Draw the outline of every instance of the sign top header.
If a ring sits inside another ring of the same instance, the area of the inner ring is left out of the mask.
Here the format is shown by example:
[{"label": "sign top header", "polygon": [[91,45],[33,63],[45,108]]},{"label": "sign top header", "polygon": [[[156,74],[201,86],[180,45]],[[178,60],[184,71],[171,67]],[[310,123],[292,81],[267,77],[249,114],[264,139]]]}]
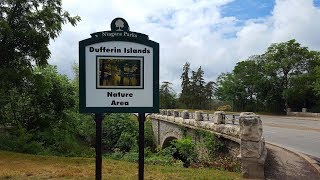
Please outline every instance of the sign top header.
[{"label": "sign top header", "polygon": [[104,31],[93,33],[91,34],[92,38],[109,37],[109,38],[120,37],[125,37],[134,39],[149,40],[149,38],[147,35],[140,33],[130,31],[129,25],[128,24],[126,20],[120,17],[113,19],[110,26],[111,26],[111,31]]}]

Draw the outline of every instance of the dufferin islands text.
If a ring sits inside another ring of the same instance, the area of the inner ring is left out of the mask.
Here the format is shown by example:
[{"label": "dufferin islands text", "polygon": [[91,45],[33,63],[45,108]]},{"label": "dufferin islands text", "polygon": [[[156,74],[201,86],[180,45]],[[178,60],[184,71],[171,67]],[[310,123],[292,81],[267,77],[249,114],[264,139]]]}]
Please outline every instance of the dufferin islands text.
[{"label": "dufferin islands text", "polygon": [[90,47],[89,48],[89,52],[98,52],[115,53],[139,53],[148,54],[150,53],[150,49],[146,48],[142,49],[129,48],[125,48],[121,49],[116,47],[112,48],[109,48],[107,47],[102,46],[98,48]]}]

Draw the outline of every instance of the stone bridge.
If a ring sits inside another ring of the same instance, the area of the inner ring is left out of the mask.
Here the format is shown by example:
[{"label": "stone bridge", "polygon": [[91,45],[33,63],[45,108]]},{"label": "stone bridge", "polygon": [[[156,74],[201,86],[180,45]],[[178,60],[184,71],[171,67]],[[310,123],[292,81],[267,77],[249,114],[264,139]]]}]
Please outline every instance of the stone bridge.
[{"label": "stone bridge", "polygon": [[151,114],[150,117],[152,122],[152,126],[157,145],[163,148],[168,147],[173,139],[180,139],[185,136],[188,135],[192,137],[195,143],[201,141],[197,135],[197,130],[203,130],[215,134],[226,146],[230,154],[240,159],[242,169],[242,173],[244,178],[264,179],[264,165],[267,154],[264,138],[262,136],[262,123],[260,117],[251,112],[246,112],[240,113],[239,121],[235,123],[235,119],[234,115],[231,122],[227,122],[226,114],[222,111],[218,111],[213,114],[209,114],[198,111],[191,113],[185,110],[181,112],[174,110],[160,110],[160,114]]}]

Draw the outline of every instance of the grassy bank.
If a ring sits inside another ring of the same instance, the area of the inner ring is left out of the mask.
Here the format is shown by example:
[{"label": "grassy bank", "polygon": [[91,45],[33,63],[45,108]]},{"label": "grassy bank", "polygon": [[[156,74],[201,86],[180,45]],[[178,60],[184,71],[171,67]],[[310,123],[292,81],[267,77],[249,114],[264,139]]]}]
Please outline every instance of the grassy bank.
[{"label": "grassy bank", "polygon": [[[66,157],[38,156],[4,151],[0,151],[0,179],[94,179],[95,172],[95,162],[94,158],[74,158]],[[167,166],[145,165],[145,179],[220,179],[241,179],[240,174],[238,173],[227,172],[218,170],[205,168],[201,169],[185,168]],[[103,179],[137,179],[137,164],[128,162],[109,159],[103,159]]]}]

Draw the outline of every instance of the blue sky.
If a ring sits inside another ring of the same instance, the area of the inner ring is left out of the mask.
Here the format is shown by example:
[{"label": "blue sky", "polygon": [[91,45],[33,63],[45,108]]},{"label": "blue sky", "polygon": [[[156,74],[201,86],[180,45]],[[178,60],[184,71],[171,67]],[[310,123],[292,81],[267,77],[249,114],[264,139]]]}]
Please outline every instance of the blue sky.
[{"label": "blue sky", "polygon": [[295,39],[304,46],[312,50],[320,51],[320,0],[98,0],[90,1],[62,0],[63,8],[73,15],[79,15],[82,19],[75,28],[70,25],[63,26],[63,30],[58,38],[50,42],[50,49],[52,53],[49,63],[57,65],[60,73],[67,74],[71,79],[73,75],[71,65],[78,62],[78,41],[90,37],[90,33],[101,31],[110,30],[110,22],[117,17],[121,17],[127,20],[132,31],[148,34],[151,39],[160,43],[160,81],[168,81],[173,83],[175,91],[180,92],[180,78],[183,64],[188,61],[191,65],[191,69],[196,70],[200,65],[204,69],[206,81],[215,81],[219,74],[232,71],[237,62],[244,60],[250,56],[264,53],[271,44]]},{"label": "blue sky", "polygon": [[320,0],[314,0],[314,4],[316,7],[320,7]]},{"label": "blue sky", "polygon": [[241,21],[244,21],[250,19],[259,18],[272,15],[271,14],[276,1],[273,0],[236,0],[232,2],[222,6],[221,10],[221,14],[223,17],[228,16],[234,17]]}]

